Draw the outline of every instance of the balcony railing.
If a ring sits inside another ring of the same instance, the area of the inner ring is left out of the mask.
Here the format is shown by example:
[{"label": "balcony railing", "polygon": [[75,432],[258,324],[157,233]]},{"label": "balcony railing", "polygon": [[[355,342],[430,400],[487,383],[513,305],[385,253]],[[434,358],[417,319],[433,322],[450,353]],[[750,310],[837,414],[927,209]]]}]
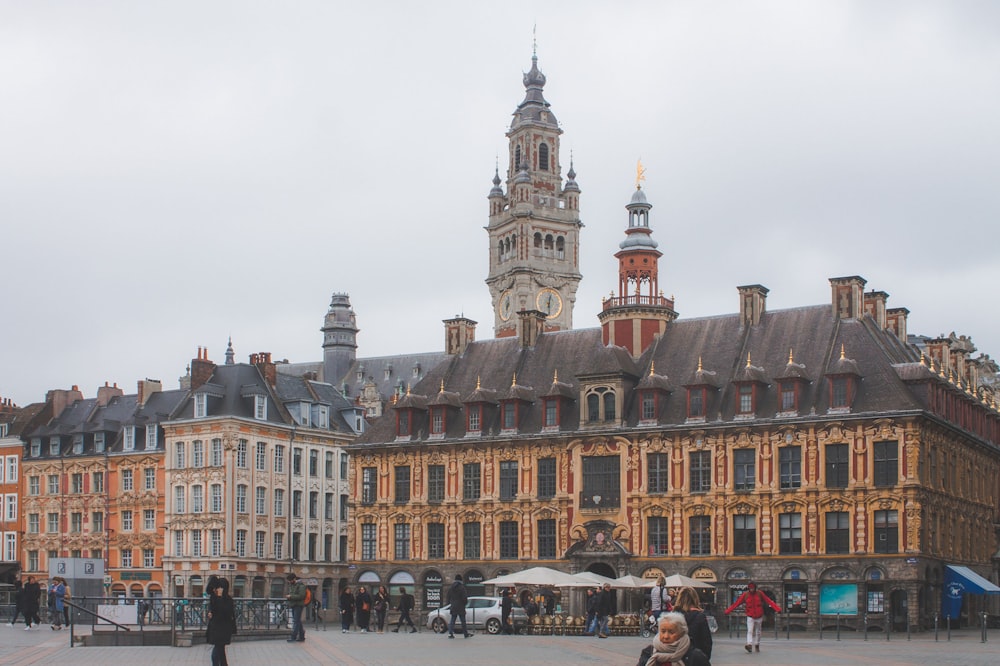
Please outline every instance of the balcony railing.
[{"label": "balcony railing", "polygon": [[621,297],[612,297],[606,298],[603,302],[603,310],[606,310],[619,307],[668,307],[673,309],[674,305],[674,300],[661,296],[635,295]]}]

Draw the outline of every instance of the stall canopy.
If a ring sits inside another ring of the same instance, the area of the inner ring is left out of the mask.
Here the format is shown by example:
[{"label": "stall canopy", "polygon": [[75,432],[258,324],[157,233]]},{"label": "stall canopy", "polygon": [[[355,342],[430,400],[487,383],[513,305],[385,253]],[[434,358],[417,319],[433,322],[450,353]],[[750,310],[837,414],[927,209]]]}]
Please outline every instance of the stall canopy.
[{"label": "stall canopy", "polygon": [[963,596],[967,594],[983,595],[988,594],[1000,594],[1000,587],[966,567],[955,565],[946,565],[943,590],[942,609],[943,616],[954,619],[959,617],[961,611]]},{"label": "stall canopy", "polygon": [[674,588],[689,587],[697,589],[714,589],[714,584],[704,582],[679,574],[674,574],[665,578],[665,584],[667,588]]},{"label": "stall canopy", "polygon": [[581,581],[570,574],[546,567],[534,567],[517,572],[500,576],[483,581],[484,584],[492,584],[502,586],[523,585],[534,586],[577,587],[581,586]]}]

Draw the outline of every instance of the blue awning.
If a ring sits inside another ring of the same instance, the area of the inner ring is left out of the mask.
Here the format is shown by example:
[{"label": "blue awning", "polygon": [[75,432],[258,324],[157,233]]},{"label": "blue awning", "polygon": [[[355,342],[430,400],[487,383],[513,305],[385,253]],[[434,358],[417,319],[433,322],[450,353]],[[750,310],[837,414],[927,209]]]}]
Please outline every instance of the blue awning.
[{"label": "blue awning", "polygon": [[954,585],[957,587],[961,586],[962,592],[972,594],[1000,594],[1000,587],[991,582],[973,571],[967,567],[954,565],[946,565],[945,586]]}]

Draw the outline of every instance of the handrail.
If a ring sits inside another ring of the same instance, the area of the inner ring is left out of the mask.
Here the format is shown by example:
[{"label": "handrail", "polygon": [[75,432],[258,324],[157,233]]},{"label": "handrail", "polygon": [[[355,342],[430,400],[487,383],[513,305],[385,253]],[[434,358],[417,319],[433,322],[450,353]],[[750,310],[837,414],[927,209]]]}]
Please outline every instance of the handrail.
[{"label": "handrail", "polygon": [[[123,625],[113,620],[72,602],[64,599],[63,603],[79,611],[82,611],[98,619],[109,623],[115,625],[116,629],[123,629],[126,631],[131,631],[131,628],[126,625]],[[75,626],[75,622],[70,622],[70,648],[74,647]]]}]

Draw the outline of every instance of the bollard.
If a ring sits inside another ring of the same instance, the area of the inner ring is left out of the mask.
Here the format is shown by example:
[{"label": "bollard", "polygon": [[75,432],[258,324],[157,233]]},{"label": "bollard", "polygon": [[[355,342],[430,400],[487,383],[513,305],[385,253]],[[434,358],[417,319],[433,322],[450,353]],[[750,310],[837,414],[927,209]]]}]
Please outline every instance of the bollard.
[{"label": "bollard", "polygon": [[839,641],[841,640],[840,635],[840,613],[838,612],[836,616],[836,640]]},{"label": "bollard", "polygon": [[947,640],[949,643],[951,640],[951,632],[950,615],[946,618]]},{"label": "bollard", "polygon": [[868,614],[864,612],[863,617],[864,637],[864,641],[868,641]]},{"label": "bollard", "polygon": [[822,615],[818,615],[819,625],[819,639],[822,640],[823,638],[823,624]]},{"label": "bollard", "polygon": [[938,642],[939,626],[939,614],[935,612],[934,617],[934,627],[935,641]]},{"label": "bollard", "polygon": [[911,641],[911,626],[909,617],[909,613],[907,613],[906,619],[906,623],[907,641]]},{"label": "bollard", "polygon": [[786,615],[785,617],[786,621],[786,640],[790,640],[790,616]]},{"label": "bollard", "polygon": [[987,640],[987,614],[984,610],[981,614],[982,623],[981,624],[981,642],[986,644]]}]

